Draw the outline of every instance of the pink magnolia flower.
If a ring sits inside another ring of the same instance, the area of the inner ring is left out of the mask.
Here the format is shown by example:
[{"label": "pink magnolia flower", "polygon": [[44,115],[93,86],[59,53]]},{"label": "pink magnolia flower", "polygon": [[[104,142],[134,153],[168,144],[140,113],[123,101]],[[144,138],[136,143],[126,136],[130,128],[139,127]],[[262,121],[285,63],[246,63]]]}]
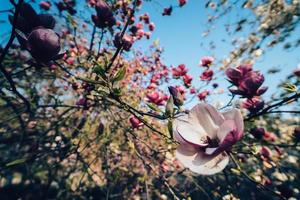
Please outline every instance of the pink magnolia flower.
[{"label": "pink magnolia flower", "polygon": [[197,92],[196,88],[191,88],[190,91],[191,94],[195,94]]},{"label": "pink magnolia flower", "polygon": [[155,25],[152,21],[150,24],[149,22],[148,28],[150,31],[154,31],[155,27]]},{"label": "pink magnolia flower", "polygon": [[209,175],[217,173],[223,170],[229,162],[229,157],[225,151],[228,150],[238,141],[242,138],[244,129],[243,119],[240,111],[235,108],[223,113],[221,113],[212,106],[204,103],[200,103],[191,109],[189,113],[174,120],[173,129],[174,138],[180,143],[176,151],[176,158],[186,167],[197,174]]},{"label": "pink magnolia flower", "polygon": [[238,86],[241,81],[248,75],[253,72],[252,69],[252,65],[248,64],[239,65],[239,66],[235,68],[228,68],[225,72],[225,73],[228,78],[229,82],[231,82],[233,85]]},{"label": "pink magnolia flower", "polygon": [[206,56],[202,58],[201,59],[199,65],[205,67],[207,67],[211,65],[214,60],[214,58],[210,56]]},{"label": "pink magnolia flower", "polygon": [[206,90],[202,92],[197,95],[200,101],[201,101],[205,100],[208,95],[209,95],[209,91],[207,90]]},{"label": "pink magnolia flower", "polygon": [[184,6],[187,2],[187,0],[178,0],[179,5],[180,7]]},{"label": "pink magnolia flower", "polygon": [[185,65],[183,64],[179,64],[181,65],[177,65],[179,66],[175,68],[172,68],[172,74],[174,78],[180,78],[178,77],[182,76],[186,75],[187,71],[188,71]]},{"label": "pink magnolia flower", "polygon": [[150,93],[146,95],[148,99],[148,101],[157,105],[163,105],[164,103],[167,99],[166,97],[168,97],[162,93],[158,92],[152,92],[154,93]]},{"label": "pink magnolia flower", "polygon": [[212,80],[212,79],[214,72],[211,70],[205,70],[200,77],[201,80],[204,81],[208,81]]},{"label": "pink magnolia flower", "polygon": [[261,87],[264,81],[264,77],[261,73],[257,71],[253,71],[252,66],[253,65],[249,65],[245,64],[247,65],[241,65],[236,68],[231,68],[227,69],[225,73],[228,78],[229,82],[231,82],[236,88],[229,89],[231,93],[234,94],[240,95],[247,98],[251,98],[254,96],[259,96],[266,92],[267,88],[269,87]]},{"label": "pink magnolia flower", "polygon": [[246,99],[246,100],[242,102],[242,107],[247,109],[251,113],[256,113],[262,109],[263,109],[264,105],[264,101],[256,97],[254,97],[250,99]]},{"label": "pink magnolia flower", "polygon": [[269,147],[263,146],[260,151],[261,156],[266,159],[269,159],[272,155],[272,151],[268,148]]},{"label": "pink magnolia flower", "polygon": [[190,75],[187,74],[183,76],[183,80],[186,87],[190,87],[191,86],[191,82],[193,79],[194,78]]},{"label": "pink magnolia flower", "polygon": [[132,116],[132,118],[131,116],[129,120],[133,128],[137,128],[143,125],[142,124],[142,123],[139,119],[134,116]]}]

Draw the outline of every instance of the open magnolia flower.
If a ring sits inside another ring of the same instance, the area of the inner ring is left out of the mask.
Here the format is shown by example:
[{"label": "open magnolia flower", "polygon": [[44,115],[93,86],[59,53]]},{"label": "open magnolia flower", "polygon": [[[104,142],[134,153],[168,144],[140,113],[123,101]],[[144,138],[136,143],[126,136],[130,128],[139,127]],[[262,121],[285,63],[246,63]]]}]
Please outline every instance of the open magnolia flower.
[{"label": "open magnolia flower", "polygon": [[235,108],[223,113],[221,113],[212,106],[201,102],[190,110],[189,114],[179,117],[174,120],[173,129],[174,138],[180,143],[176,151],[176,158],[186,167],[197,174],[209,175],[217,173],[223,170],[229,162],[229,157],[226,151],[230,149],[236,142],[242,138],[244,126],[241,112]]}]

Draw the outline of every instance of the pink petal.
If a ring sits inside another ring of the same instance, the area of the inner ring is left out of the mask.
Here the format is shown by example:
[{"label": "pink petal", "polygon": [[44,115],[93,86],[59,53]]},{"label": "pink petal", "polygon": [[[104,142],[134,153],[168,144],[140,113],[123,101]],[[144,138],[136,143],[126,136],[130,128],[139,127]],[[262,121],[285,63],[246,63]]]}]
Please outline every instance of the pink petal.
[{"label": "pink petal", "polygon": [[244,126],[243,117],[239,109],[233,108],[235,109],[232,109],[223,113],[222,113],[226,121],[227,120],[233,120],[235,124],[236,130],[238,134],[239,138],[241,138],[243,136],[244,132]]},{"label": "pink petal", "polygon": [[173,123],[173,135],[176,141],[177,140],[180,144],[184,144],[193,145],[199,147],[204,147],[208,145],[207,137],[206,133],[203,129],[198,123],[194,123],[189,119],[188,115],[186,115],[175,119]]},{"label": "pink petal", "polygon": [[219,144],[219,146],[215,148],[207,148],[205,149],[205,153],[208,155],[216,155],[228,149],[239,140],[238,135],[236,129],[235,122],[232,120],[226,120],[220,127],[217,133],[218,140],[220,141]]},{"label": "pink petal", "polygon": [[211,139],[215,139],[216,138],[217,130],[218,130],[220,125],[224,122],[224,118],[221,113],[217,111],[214,107],[208,104],[202,103],[200,103],[196,105],[196,106],[192,108],[189,114],[189,120],[192,120],[194,124],[195,123],[197,122],[203,128],[206,133]]},{"label": "pink petal", "polygon": [[229,161],[229,159],[228,155],[224,152],[215,156],[210,156],[206,155],[201,151],[197,151],[195,148],[194,150],[188,149],[183,145],[179,145],[176,151],[176,156],[180,163],[184,166],[188,168],[192,171],[199,174],[206,175],[211,175],[217,173],[221,171],[225,168]]}]

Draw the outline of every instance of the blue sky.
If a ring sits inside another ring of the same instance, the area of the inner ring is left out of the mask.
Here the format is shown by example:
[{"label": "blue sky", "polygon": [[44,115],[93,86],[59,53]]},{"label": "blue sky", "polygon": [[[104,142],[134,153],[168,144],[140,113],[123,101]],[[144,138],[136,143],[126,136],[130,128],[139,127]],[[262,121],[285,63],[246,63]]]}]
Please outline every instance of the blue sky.
[{"label": "blue sky", "polygon": [[[224,24],[232,23],[244,17],[251,18],[251,13],[246,11],[242,12],[238,6],[231,10],[230,14],[223,17],[216,22],[212,28],[207,22],[207,16],[211,11],[205,8],[206,1],[202,0],[189,0],[187,4],[181,8],[175,8],[171,16],[163,17],[161,14],[164,7],[177,4],[177,0],[169,0],[159,1],[157,0],[153,2],[145,2],[143,7],[140,13],[149,12],[151,21],[155,22],[156,28],[150,41],[144,40],[136,44],[146,49],[155,39],[160,39],[160,45],[164,48],[163,61],[168,65],[177,65],[183,63],[190,69],[189,74],[193,75],[195,83],[200,83],[199,76],[203,70],[198,65],[200,58],[207,55],[213,56],[218,60],[228,56],[233,47],[230,43],[237,35],[228,35],[225,30]],[[285,79],[286,76],[290,74],[300,61],[299,50],[289,51],[282,50],[282,45],[279,45],[274,48],[267,50],[266,54],[255,62],[254,68],[265,73],[272,67],[276,67],[281,69],[280,73],[273,75],[266,75],[265,85],[268,85],[270,88],[264,96],[268,97],[272,94],[278,92],[276,85]],[[9,25],[0,23],[1,42],[5,41],[8,37],[3,37],[3,33],[9,32]],[[217,81],[225,90],[228,85],[225,76],[219,76]],[[10,8],[9,0],[0,0],[0,10]],[[239,37],[246,37],[248,32],[253,27],[249,27],[237,34]],[[208,49],[210,41],[214,41],[217,45],[216,49],[212,50]],[[212,30],[210,35],[204,39],[201,34],[208,29]],[[7,20],[7,14],[0,13],[0,20]],[[228,95],[221,95],[220,99],[225,100],[229,99]],[[299,35],[300,31],[299,26],[294,35]],[[215,100],[216,96],[213,96],[211,100]],[[291,39],[297,39],[293,35]],[[39,8],[35,4],[34,8]],[[162,5],[157,2],[163,2]],[[219,66],[213,66],[217,69]]]}]

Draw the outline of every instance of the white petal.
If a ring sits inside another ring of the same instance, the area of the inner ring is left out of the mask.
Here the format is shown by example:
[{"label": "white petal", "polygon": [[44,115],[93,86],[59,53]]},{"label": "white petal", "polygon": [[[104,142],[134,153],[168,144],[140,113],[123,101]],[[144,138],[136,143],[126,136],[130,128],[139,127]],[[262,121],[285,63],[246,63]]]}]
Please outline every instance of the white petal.
[{"label": "white petal", "polygon": [[223,113],[223,115],[226,121],[227,120],[233,120],[235,124],[237,130],[236,131],[238,132],[239,136],[240,139],[243,136],[244,132],[244,126],[243,117],[239,109],[233,108],[235,109],[232,109]]},{"label": "white petal", "polygon": [[188,116],[181,116],[183,117],[176,118],[173,123],[173,133],[174,137],[178,142],[182,144],[187,143],[192,144],[198,146],[207,146],[208,144],[206,132],[203,129],[198,123],[191,123],[192,119],[191,121]]},{"label": "white petal", "polygon": [[[213,148],[207,148],[205,149],[205,153],[209,155],[214,155],[218,154],[223,151],[230,146],[235,143],[238,139],[234,139],[239,136],[233,137],[232,136],[232,140],[226,141],[229,143],[225,143],[224,140],[229,133],[230,135],[233,130],[236,130],[235,122],[232,120],[226,120],[220,127],[218,131],[217,132],[217,137],[219,141],[219,147]],[[237,135],[237,132],[236,133]]]},{"label": "white petal", "polygon": [[192,108],[189,114],[189,119],[195,122],[197,121],[203,128],[206,133],[211,139],[215,139],[216,138],[217,130],[218,130],[220,125],[224,122],[224,118],[222,114],[219,112],[212,106],[208,104],[202,103],[199,104]]},{"label": "white petal", "polygon": [[230,133],[232,131],[237,129],[237,128],[234,121],[232,120],[226,120],[220,127],[217,133],[217,136],[219,140],[219,144],[220,143],[224,140],[228,133]]},{"label": "white petal", "polygon": [[193,150],[185,148],[185,146],[183,145],[179,145],[176,151],[176,156],[180,163],[181,163],[192,171],[199,174],[206,175],[211,175],[217,173],[221,171],[225,168],[229,161],[229,157],[225,152],[221,153],[216,156],[211,156],[205,155],[202,151],[198,151],[195,149]]}]

